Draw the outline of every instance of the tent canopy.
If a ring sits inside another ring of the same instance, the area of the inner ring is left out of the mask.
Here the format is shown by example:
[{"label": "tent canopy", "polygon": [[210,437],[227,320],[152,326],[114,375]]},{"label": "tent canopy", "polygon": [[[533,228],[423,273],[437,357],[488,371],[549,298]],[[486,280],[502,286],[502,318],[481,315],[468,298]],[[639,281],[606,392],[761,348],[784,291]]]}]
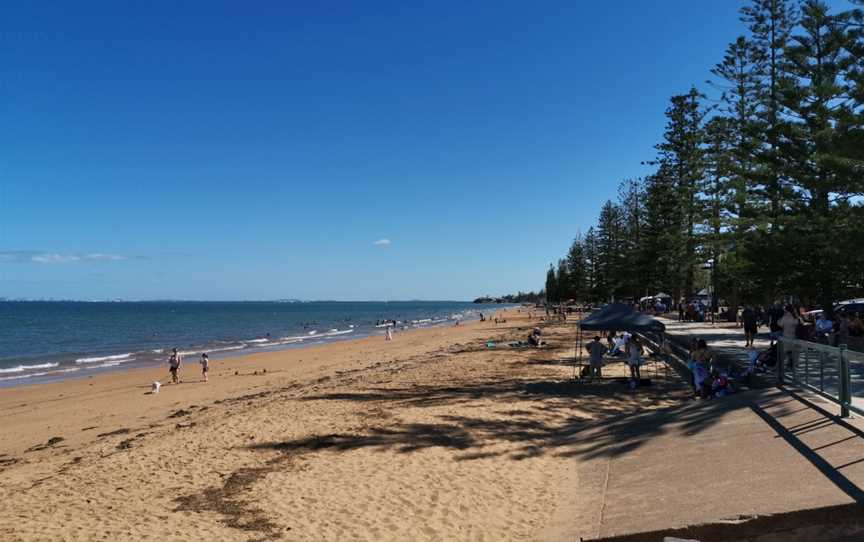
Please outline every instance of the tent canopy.
[{"label": "tent canopy", "polygon": [[605,330],[636,332],[654,331],[663,332],[666,326],[661,322],[644,314],[636,312],[629,306],[622,304],[611,304],[601,309],[596,311],[580,322],[581,329],[594,331]]}]

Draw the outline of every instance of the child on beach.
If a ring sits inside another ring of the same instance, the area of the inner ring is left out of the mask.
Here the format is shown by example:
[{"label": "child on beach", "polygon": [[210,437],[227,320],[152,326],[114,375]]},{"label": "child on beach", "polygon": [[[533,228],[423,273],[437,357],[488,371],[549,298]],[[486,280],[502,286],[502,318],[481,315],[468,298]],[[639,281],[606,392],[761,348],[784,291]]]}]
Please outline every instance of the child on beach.
[{"label": "child on beach", "polygon": [[640,367],[642,363],[641,356],[643,352],[643,348],[636,336],[630,336],[626,346],[627,354],[627,361],[630,371],[631,386],[634,381],[637,385],[641,378],[641,374]]},{"label": "child on beach", "polygon": [[172,379],[172,383],[176,384],[181,382],[179,375],[179,371],[181,363],[181,357],[178,352],[177,348],[173,348],[172,353],[168,360],[169,364],[169,370]]},{"label": "child on beach", "polygon": [[202,369],[202,374],[204,382],[208,382],[209,362],[209,358],[207,353],[202,353],[200,362]]}]

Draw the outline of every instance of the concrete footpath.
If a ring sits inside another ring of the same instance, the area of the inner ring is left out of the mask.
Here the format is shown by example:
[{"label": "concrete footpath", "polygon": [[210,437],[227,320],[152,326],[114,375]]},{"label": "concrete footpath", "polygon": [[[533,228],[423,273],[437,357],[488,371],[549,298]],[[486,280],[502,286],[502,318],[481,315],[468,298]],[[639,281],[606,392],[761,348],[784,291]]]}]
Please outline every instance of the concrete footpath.
[{"label": "concrete footpath", "polygon": [[[707,400],[687,400],[666,409],[638,411],[613,419],[580,439],[594,453],[582,455],[590,460],[575,463],[567,482],[578,489],[566,507],[570,516],[565,540],[663,540],[666,536],[697,540],[864,540],[864,427],[858,419],[840,420],[835,406],[814,394],[794,389],[770,388],[743,392],[726,398]],[[709,337],[702,324],[667,324],[670,334],[705,337],[718,356],[731,360],[746,359],[741,331],[706,324],[713,333]]]}]

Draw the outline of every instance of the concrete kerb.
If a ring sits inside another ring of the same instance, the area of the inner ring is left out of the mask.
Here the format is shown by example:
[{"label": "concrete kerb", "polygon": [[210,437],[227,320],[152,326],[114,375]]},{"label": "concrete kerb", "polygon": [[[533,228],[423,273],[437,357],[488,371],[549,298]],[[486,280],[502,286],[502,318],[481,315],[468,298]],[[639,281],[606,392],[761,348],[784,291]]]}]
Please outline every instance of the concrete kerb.
[{"label": "concrete kerb", "polygon": [[675,529],[663,530],[591,539],[586,539],[598,542],[657,542],[669,540],[684,540],[700,542],[723,542],[731,540],[751,542],[779,542],[844,541],[861,540],[864,533],[864,504],[858,503],[849,504],[751,517],[744,517]]}]

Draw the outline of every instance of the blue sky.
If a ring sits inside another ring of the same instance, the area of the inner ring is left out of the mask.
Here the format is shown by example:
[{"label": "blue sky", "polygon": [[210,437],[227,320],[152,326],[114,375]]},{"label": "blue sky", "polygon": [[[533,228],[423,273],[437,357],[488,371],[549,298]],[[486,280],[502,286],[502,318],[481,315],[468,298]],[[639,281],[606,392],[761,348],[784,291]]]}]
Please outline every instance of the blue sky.
[{"label": "blue sky", "polygon": [[604,199],[614,198],[618,181],[646,173],[639,161],[651,158],[662,131],[668,96],[703,84],[728,43],[742,32],[735,0],[496,2],[70,2],[20,2],[4,6],[0,60],[4,74],[0,92],[0,297],[124,299],[461,299],[541,288],[546,265],[564,254],[574,234],[591,226]]}]

